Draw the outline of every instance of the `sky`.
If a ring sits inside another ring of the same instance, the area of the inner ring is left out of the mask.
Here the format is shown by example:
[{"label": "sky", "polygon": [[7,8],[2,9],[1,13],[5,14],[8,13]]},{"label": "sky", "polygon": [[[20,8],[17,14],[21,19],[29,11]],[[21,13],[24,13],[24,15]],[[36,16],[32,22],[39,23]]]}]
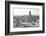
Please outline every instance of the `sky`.
[{"label": "sky", "polygon": [[31,11],[31,15],[33,15],[38,16],[39,14],[39,8],[27,8],[29,9],[25,8],[14,8],[13,11],[14,13],[13,14],[14,16],[18,16],[29,15],[29,11]]}]

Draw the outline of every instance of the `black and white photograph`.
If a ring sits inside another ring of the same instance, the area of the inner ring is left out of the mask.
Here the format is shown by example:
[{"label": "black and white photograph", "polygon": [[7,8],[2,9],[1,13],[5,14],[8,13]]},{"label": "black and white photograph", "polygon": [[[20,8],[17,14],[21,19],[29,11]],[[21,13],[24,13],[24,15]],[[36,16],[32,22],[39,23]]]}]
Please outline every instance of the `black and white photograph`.
[{"label": "black and white photograph", "polygon": [[5,31],[6,35],[8,34],[12,35],[13,34],[21,34],[34,33],[44,33],[44,3],[40,3],[32,2],[20,2],[14,1],[16,2],[12,1],[6,1],[5,4],[6,8],[4,9],[6,10],[5,13],[6,17],[5,15],[6,21],[6,25],[5,23],[6,30],[5,28],[6,32]]},{"label": "black and white photograph", "polygon": [[13,28],[20,28],[33,27],[39,27],[39,8],[24,8],[18,7],[14,7],[13,16]]},{"label": "black and white photograph", "polygon": [[[17,30],[15,31],[29,31],[30,30],[33,31],[36,30],[34,31],[38,30],[42,30],[42,13],[41,15],[42,11],[42,6],[30,5],[23,5],[19,4],[21,5],[16,4],[18,5],[14,4],[10,4],[10,14],[11,12],[10,17],[10,29],[13,29],[9,31],[12,31],[10,32]],[[29,30],[27,30],[28,28]],[[20,30],[18,30],[18,29],[19,29]],[[24,29],[25,30],[23,30],[23,29]]]}]

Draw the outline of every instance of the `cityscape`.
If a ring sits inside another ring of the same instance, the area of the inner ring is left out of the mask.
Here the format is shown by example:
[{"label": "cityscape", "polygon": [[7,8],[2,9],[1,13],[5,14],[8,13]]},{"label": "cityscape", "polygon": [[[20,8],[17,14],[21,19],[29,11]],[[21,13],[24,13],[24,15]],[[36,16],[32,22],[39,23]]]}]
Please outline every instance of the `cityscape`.
[{"label": "cityscape", "polygon": [[12,27],[17,28],[21,28],[32,27],[39,27],[39,16],[31,15],[31,11],[29,11],[29,15],[17,16],[13,16],[13,22],[14,26]]}]

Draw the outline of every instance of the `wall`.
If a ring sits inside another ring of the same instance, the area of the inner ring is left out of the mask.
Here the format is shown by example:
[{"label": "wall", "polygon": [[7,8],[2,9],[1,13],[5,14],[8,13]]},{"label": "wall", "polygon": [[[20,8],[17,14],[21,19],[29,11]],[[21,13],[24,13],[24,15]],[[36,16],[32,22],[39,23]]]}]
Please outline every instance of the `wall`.
[{"label": "wall", "polygon": [[[4,34],[5,34],[5,0],[0,0],[0,36],[5,36]],[[14,35],[14,36],[46,36],[46,33],[40,33],[40,34],[24,34],[24,35]],[[46,3],[46,0],[16,0],[16,1],[28,1],[28,2],[45,2]],[[46,18],[46,10],[45,10],[45,18]],[[46,4],[45,4],[45,9],[46,9]],[[46,25],[45,25],[45,28],[46,28]],[[12,34],[11,36],[13,36]],[[46,19],[45,19],[46,20]],[[46,24],[46,23],[45,23]],[[46,30],[46,29],[45,29]],[[46,31],[45,32],[46,32]]]}]

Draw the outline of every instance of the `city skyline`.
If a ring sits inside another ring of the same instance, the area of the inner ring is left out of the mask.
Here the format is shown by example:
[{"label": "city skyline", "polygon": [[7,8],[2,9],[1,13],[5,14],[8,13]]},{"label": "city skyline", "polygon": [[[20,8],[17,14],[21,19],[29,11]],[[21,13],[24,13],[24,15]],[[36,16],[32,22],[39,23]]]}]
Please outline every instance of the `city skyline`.
[{"label": "city skyline", "polygon": [[33,15],[38,16],[39,14],[39,9],[38,8],[36,9],[31,8],[33,9],[24,9],[18,8],[14,8],[14,10],[12,11],[14,11],[13,15],[16,16],[18,16],[29,15],[29,11],[31,11],[31,15]]}]

